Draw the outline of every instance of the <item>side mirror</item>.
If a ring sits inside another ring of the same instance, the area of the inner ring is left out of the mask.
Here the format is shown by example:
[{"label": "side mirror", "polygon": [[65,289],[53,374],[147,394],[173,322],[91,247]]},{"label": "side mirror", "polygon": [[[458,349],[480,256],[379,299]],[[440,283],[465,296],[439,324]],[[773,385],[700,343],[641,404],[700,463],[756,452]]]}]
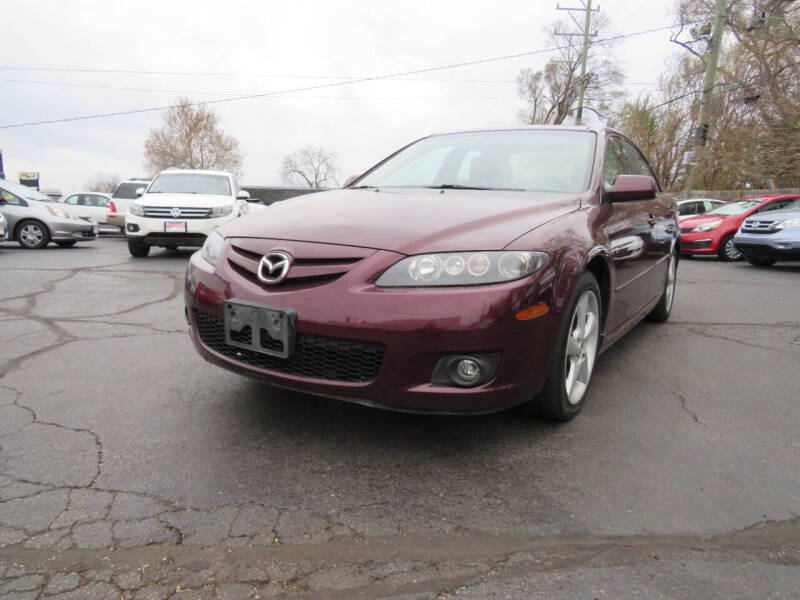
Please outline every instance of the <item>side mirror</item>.
[{"label": "side mirror", "polygon": [[613,184],[606,188],[606,199],[611,202],[621,202],[643,200],[651,199],[655,197],[657,190],[656,182],[652,177],[644,175],[632,175],[625,174],[618,175]]},{"label": "side mirror", "polygon": [[352,175],[346,179],[343,185],[345,188],[350,186],[353,182],[357,180],[359,176],[357,175]]},{"label": "side mirror", "polygon": [[135,193],[137,197],[141,197],[145,192],[145,188],[143,187],[141,187],[137,189]]},{"label": "side mirror", "polygon": [[241,190],[237,193],[236,198],[240,200],[250,200],[250,193],[244,190]]}]

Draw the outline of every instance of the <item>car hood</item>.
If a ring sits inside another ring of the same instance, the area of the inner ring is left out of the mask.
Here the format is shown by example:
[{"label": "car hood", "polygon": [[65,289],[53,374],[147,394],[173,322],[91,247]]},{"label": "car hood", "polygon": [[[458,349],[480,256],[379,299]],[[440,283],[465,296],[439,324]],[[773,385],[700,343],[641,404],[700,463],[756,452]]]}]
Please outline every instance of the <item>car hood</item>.
[{"label": "car hood", "polygon": [[768,221],[783,221],[789,219],[800,218],[800,210],[795,208],[789,209],[771,211],[757,215],[751,215],[751,217],[756,218],[756,216],[759,220]]},{"label": "car hood", "polygon": [[226,204],[230,204],[234,199],[229,196],[198,194],[174,193],[146,193],[135,201],[144,206],[169,207],[202,208]]},{"label": "car hood", "polygon": [[413,189],[391,190],[357,190],[345,189],[295,197],[272,205],[267,209],[232,222],[219,229],[223,236],[280,239],[357,246],[406,253],[476,250],[499,250],[524,233],[579,207],[581,199],[576,195],[551,193]]},{"label": "car hood", "polygon": [[705,223],[729,219],[733,218],[734,219],[743,217],[745,214],[737,215],[719,215],[703,214],[705,215],[692,216],[679,221],[681,228],[693,228],[701,225]]}]

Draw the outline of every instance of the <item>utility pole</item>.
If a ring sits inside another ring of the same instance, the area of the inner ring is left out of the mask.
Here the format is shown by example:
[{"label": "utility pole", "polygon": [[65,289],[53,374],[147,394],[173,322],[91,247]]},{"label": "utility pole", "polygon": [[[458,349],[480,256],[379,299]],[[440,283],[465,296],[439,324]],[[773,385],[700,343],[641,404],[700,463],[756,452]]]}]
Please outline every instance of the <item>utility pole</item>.
[{"label": "utility pole", "polygon": [[571,12],[584,12],[585,15],[582,33],[557,33],[557,35],[570,37],[579,36],[583,36],[583,43],[581,59],[581,64],[580,87],[576,119],[576,125],[581,125],[586,85],[586,68],[588,52],[590,45],[590,38],[595,37],[597,33],[591,33],[591,18],[592,12],[599,12],[599,7],[592,9],[592,0],[581,1],[583,8],[571,7],[562,7],[557,4],[557,10],[562,10],[569,11],[570,16],[580,29],[580,25]]},{"label": "utility pole", "polygon": [[724,29],[724,22],[727,9],[727,0],[716,0],[715,16],[711,36],[711,45],[707,60],[697,128],[695,132],[694,147],[694,163],[698,166],[689,165],[689,171],[687,175],[686,190],[691,191],[699,170],[699,155],[706,144],[710,127],[710,110],[716,78],[716,74]]}]

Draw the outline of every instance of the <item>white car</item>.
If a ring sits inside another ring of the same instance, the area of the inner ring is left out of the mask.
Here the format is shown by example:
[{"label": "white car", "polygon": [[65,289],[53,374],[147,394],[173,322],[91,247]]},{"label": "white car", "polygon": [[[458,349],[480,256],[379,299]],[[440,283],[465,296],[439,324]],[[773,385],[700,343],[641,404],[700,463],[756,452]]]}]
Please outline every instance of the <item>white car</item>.
[{"label": "white car", "polygon": [[151,180],[143,178],[132,178],[121,182],[117,185],[112,195],[107,220],[107,224],[119,227],[123,234],[125,232],[125,221],[130,202],[137,198],[136,193],[137,189],[147,186]]},{"label": "white car", "polygon": [[201,247],[207,236],[219,226],[247,213],[249,193],[241,190],[232,174],[221,171],[187,170],[169,169],[158,174],[146,188],[139,188],[136,192],[138,199],[129,204],[125,223],[129,249],[133,257],[147,257],[152,246],[174,249],[180,246]]},{"label": "white car", "polygon": [[678,220],[680,221],[687,218],[703,214],[725,203],[725,201],[707,198],[696,198],[692,199],[678,200]]},{"label": "white car", "polygon": [[60,201],[65,205],[66,212],[72,216],[85,220],[93,220],[98,223],[102,224],[106,224],[108,219],[109,207],[111,199],[109,194],[94,192],[80,192],[69,195],[65,195]]}]

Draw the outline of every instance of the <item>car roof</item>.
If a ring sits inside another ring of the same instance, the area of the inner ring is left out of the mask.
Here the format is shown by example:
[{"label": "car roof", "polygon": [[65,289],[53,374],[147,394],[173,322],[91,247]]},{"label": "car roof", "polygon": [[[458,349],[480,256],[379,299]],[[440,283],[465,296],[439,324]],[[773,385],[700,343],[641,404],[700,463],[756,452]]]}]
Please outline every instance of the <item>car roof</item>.
[{"label": "car roof", "polygon": [[708,201],[713,202],[724,203],[727,201],[713,198],[689,198],[687,199],[682,199],[677,202],[679,205],[682,204],[695,201]]},{"label": "car roof", "polygon": [[215,175],[220,175],[225,176],[232,177],[232,174],[226,171],[212,170],[188,169],[167,169],[161,172],[157,175],[166,174],[192,174]]}]

